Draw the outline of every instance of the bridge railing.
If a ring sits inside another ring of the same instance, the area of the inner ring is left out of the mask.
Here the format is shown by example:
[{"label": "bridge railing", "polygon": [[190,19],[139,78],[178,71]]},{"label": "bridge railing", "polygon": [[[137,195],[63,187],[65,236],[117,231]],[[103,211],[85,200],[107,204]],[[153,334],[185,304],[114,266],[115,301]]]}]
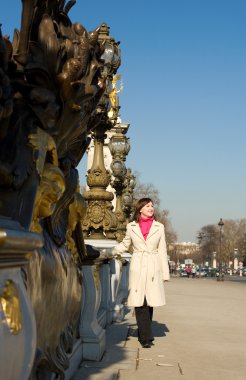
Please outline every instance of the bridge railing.
[{"label": "bridge railing", "polygon": [[106,253],[102,250],[99,257],[93,262],[84,264],[82,268],[83,280],[83,302],[81,311],[80,332],[83,349],[83,359],[88,360],[100,360],[105,350],[106,341],[105,340],[105,330],[109,324],[123,320],[128,309],[126,303],[128,291],[129,262],[130,258],[130,254],[126,254],[121,257],[115,257],[109,252]]},{"label": "bridge railing", "polygon": [[[34,308],[28,294],[24,268],[33,252],[39,250],[43,244],[42,235],[24,231],[17,222],[8,221],[4,218],[3,223],[0,218],[0,315],[1,319],[0,326],[0,360],[1,376],[6,380],[20,380],[35,379],[35,360],[38,350],[38,324],[35,318]],[[104,354],[106,345],[106,329],[110,324],[123,320],[128,310],[126,303],[128,291],[128,282],[130,254],[119,257],[113,256],[110,249],[106,251],[101,248],[99,257],[85,261],[82,266],[82,279],[81,283],[82,291],[82,297],[80,319],[78,329],[78,337],[74,343],[71,351],[68,355],[67,368],[64,372],[64,380],[69,380],[76,371],[83,360],[99,361]],[[50,379],[56,378],[51,372]]]}]

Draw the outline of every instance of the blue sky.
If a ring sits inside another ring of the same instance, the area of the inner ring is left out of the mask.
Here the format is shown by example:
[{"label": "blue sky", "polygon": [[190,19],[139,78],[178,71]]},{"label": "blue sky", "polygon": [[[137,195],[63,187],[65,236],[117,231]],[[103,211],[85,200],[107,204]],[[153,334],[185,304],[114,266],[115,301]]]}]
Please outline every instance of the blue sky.
[{"label": "blue sky", "polygon": [[[218,223],[219,219],[240,219],[246,217],[246,51],[246,0],[159,0],[145,1],[141,0],[107,1],[98,1],[88,2],[77,0],[77,3],[70,12],[70,19],[75,22],[79,21],[89,32],[105,21],[109,26],[111,34],[117,41],[121,41],[122,64],[119,70],[124,83],[124,91],[120,94],[121,114],[122,121],[130,123],[128,135],[131,142],[131,150],[127,158],[126,165],[141,173],[140,181],[144,183],[152,183],[159,191],[163,207],[169,210],[172,223],[178,234],[178,241],[195,241],[198,229],[207,224]],[[19,27],[20,19],[21,0],[12,0],[6,3],[0,18],[3,34],[12,34],[14,26]],[[79,167],[82,184],[85,175],[84,162]]]}]

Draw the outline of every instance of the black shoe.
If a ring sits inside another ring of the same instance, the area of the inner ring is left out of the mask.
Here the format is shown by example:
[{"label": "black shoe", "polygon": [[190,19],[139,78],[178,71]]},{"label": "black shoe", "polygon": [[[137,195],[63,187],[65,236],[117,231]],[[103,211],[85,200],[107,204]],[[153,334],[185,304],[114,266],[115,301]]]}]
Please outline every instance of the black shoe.
[{"label": "black shoe", "polygon": [[151,346],[150,342],[148,342],[142,341],[144,342],[141,342],[142,347],[145,348],[151,348]]}]

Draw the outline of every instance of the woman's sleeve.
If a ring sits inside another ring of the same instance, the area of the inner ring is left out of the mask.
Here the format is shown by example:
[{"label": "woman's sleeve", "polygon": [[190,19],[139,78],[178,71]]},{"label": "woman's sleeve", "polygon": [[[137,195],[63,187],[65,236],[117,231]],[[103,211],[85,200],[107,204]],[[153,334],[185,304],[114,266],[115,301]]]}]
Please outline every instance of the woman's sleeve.
[{"label": "woman's sleeve", "polygon": [[130,236],[130,227],[128,224],[127,227],[126,234],[123,240],[113,248],[112,252],[114,253],[112,254],[120,254],[126,252],[128,252],[131,244],[132,242],[132,240]]},{"label": "woman's sleeve", "polygon": [[164,225],[161,225],[162,230],[161,233],[161,237],[159,242],[158,251],[160,259],[162,271],[163,279],[164,281],[168,281],[170,279],[170,275],[168,262],[167,253],[166,243],[165,234]]}]

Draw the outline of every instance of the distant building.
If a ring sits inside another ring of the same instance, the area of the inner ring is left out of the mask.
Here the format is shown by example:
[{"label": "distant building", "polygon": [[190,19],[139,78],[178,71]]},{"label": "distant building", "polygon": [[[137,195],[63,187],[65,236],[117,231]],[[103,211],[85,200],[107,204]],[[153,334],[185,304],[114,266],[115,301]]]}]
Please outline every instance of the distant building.
[{"label": "distant building", "polygon": [[183,242],[181,243],[174,243],[173,246],[175,247],[173,247],[177,252],[178,253],[183,255],[188,256],[192,254],[198,253],[199,251],[199,245],[195,243],[189,242]]},{"label": "distant building", "polygon": [[183,263],[188,259],[194,258],[194,255],[199,253],[199,245],[195,243],[189,242],[182,242],[180,243],[173,243],[168,246],[168,252],[170,256],[170,259],[175,262],[178,263],[178,262]]}]

